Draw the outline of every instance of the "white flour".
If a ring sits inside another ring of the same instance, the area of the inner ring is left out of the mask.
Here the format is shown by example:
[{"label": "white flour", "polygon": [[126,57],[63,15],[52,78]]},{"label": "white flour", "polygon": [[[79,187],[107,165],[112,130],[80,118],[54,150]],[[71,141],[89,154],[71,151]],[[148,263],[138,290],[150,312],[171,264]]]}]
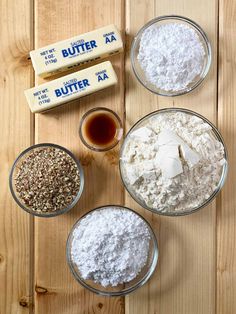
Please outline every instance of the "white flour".
[{"label": "white flour", "polygon": [[100,284],[105,287],[109,285],[114,286],[130,281],[136,277],[147,262],[149,247],[150,234],[147,225],[137,214],[123,209],[107,207],[98,211],[95,211],[85,217],[74,231],[71,252],[73,261],[77,266],[83,279],[90,279]]},{"label": "white flour", "polygon": [[184,24],[171,23],[159,26],[153,25],[145,30],[141,38],[138,59],[145,73],[148,80],[157,87],[166,91],[179,91],[187,87],[202,71],[204,63],[204,56],[205,54],[203,46],[196,31]]},{"label": "white flour", "polygon": [[168,113],[161,113],[148,119],[139,129],[135,130],[128,139],[124,148],[122,160],[124,168],[123,172],[134,194],[144,201],[146,205],[158,211],[185,211],[190,210],[198,206],[208,199],[217,187],[222,174],[222,167],[226,161],[224,158],[224,147],[214,136],[211,126],[199,118],[186,113],[177,112],[170,112]]}]

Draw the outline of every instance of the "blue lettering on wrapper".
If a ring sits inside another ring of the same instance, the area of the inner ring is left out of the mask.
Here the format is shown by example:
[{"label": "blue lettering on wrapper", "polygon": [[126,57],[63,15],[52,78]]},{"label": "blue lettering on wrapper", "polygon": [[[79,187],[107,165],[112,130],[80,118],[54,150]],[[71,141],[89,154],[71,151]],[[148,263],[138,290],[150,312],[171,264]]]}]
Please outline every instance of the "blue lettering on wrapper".
[{"label": "blue lettering on wrapper", "polygon": [[63,57],[67,57],[69,55],[67,51],[68,50],[63,49],[65,50],[62,50],[62,53]]},{"label": "blue lettering on wrapper", "polygon": [[70,47],[61,51],[62,52],[62,56],[65,58],[70,56],[77,55],[84,52],[88,51],[92,49],[97,48],[97,44],[95,40],[92,40],[88,42],[82,42],[77,45]]},{"label": "blue lettering on wrapper", "polygon": [[113,35],[109,36],[111,37],[108,36],[106,37],[105,42],[107,44],[117,40],[115,36]]},{"label": "blue lettering on wrapper", "polygon": [[60,97],[61,95],[61,91],[58,89],[55,90],[56,97]]},{"label": "blue lettering on wrapper", "polygon": [[97,45],[95,40],[91,40],[93,41],[90,41],[91,47],[92,48],[97,48]]},{"label": "blue lettering on wrapper", "polygon": [[101,75],[98,75],[98,82],[103,81],[109,78],[107,74],[105,73]]},{"label": "blue lettering on wrapper", "polygon": [[56,97],[60,97],[64,95],[69,95],[82,89],[86,89],[84,88],[90,86],[88,79],[83,79],[85,80],[77,81],[75,82],[64,86],[58,89],[55,89],[55,93]]}]

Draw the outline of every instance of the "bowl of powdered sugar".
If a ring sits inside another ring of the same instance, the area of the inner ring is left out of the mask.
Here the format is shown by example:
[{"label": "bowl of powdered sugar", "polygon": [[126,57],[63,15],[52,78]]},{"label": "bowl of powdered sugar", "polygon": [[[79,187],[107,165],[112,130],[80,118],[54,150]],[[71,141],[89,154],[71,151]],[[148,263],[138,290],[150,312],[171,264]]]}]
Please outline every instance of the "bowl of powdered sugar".
[{"label": "bowl of powdered sugar", "polygon": [[127,294],[135,290],[145,284],[156,268],[158,257],[158,250],[156,237],[151,227],[144,218],[129,208],[115,205],[108,205],[94,209],[79,219],[72,228],[67,241],[67,260],[70,268],[76,280],[89,290],[98,294],[110,296],[118,296]]},{"label": "bowl of powdered sugar", "polygon": [[211,47],[208,39],[201,27],[191,20],[187,18],[179,16],[161,16],[152,20],[143,27],[134,38],[131,50],[131,61],[132,67],[137,78],[145,88],[159,95],[168,96],[175,96],[184,94],[189,92],[196,88],[203,80],[206,76],[209,70],[211,62]]},{"label": "bowl of powdered sugar", "polygon": [[213,124],[201,115],[189,110],[177,108],[170,108],[156,111],[146,116],[140,120],[134,125],[126,136],[121,149],[120,164],[120,171],[123,182],[127,190],[134,199],[143,207],[159,214],[174,216],[190,214],[209,204],[221,189],[226,178],[228,166],[227,159],[227,151],[221,135]]}]

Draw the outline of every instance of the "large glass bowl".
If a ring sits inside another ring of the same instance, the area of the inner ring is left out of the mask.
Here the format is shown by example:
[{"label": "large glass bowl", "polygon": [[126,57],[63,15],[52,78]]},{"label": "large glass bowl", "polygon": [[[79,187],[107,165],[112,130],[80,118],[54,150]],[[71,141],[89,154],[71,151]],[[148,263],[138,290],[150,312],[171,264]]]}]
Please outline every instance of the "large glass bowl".
[{"label": "large glass bowl", "polygon": [[[9,184],[11,193],[13,197],[16,202],[22,209],[31,214],[35,216],[44,217],[53,217],[67,212],[74,207],[80,198],[83,191],[84,185],[84,175],[82,167],[80,163],[76,158],[70,151],[63,147],[55,144],[47,143],[41,143],[43,144],[38,144],[28,147],[27,149],[20,153],[20,154],[16,159],[11,169],[9,179]],[[48,212],[42,212],[34,210],[24,204],[18,196],[18,194],[16,190],[14,178],[19,168],[20,163],[34,150],[36,150],[43,147],[50,147],[55,148],[61,150],[70,156],[75,162],[78,168],[80,175],[80,187],[78,192],[75,198],[72,203],[71,203],[66,207],[62,209],[54,211]]]},{"label": "large glass bowl", "polygon": [[[168,216],[181,216],[193,213],[209,204],[216,196],[220,191],[223,186],[227,176],[228,166],[228,156],[226,147],[223,139],[221,135],[215,126],[207,119],[201,115],[193,111],[181,108],[164,108],[166,109],[161,109],[153,112],[145,116],[135,123],[129,131],[126,136],[122,145],[120,153],[120,159],[119,163],[120,173],[123,183],[126,189],[133,199],[140,205],[144,208],[149,210],[157,214]],[[222,170],[221,177],[218,183],[217,187],[209,198],[204,201],[200,206],[195,207],[190,210],[174,211],[161,211],[156,208],[154,208],[147,206],[143,199],[135,193],[134,189],[130,185],[126,176],[123,161],[125,148],[133,132],[146,124],[146,123],[151,117],[168,112],[181,112],[201,118],[204,122],[209,124],[212,128],[212,132],[216,139],[223,144],[225,153],[224,156],[226,163],[223,165]]]},{"label": "large glass bowl", "polygon": [[[210,43],[205,33],[200,26],[193,21],[185,17],[180,16],[176,15],[171,15],[167,16],[162,16],[155,18],[142,27],[134,38],[132,43],[131,50],[131,60],[132,68],[136,77],[141,84],[146,88],[152,92],[158,95],[167,96],[177,96],[185,94],[195,89],[203,81],[207,74],[209,70],[211,63],[212,56]],[[158,88],[150,82],[148,80],[145,73],[141,67],[139,61],[137,57],[139,53],[140,42],[142,35],[145,30],[151,26],[156,25],[158,26],[166,24],[169,23],[179,23],[184,24],[195,30],[203,46],[205,54],[203,67],[201,72],[186,88],[179,91],[166,91],[162,89]]]},{"label": "large glass bowl", "polygon": [[[147,221],[140,215],[136,212],[126,207],[115,205],[108,205],[96,208],[87,213],[83,216],[76,222],[72,228],[68,237],[67,243],[66,250],[67,261],[71,271],[77,281],[83,286],[89,290],[100,295],[111,296],[123,296],[135,290],[145,284],[149,279],[153,273],[156,267],[158,259],[158,247],[156,238],[154,233],[151,227]],[[106,208],[122,209],[124,210],[133,212],[141,218],[146,224],[149,230],[150,234],[150,243],[148,259],[146,264],[142,270],[137,277],[128,283],[117,285],[119,286],[113,287],[111,286],[105,287],[90,280],[85,280],[81,277],[80,272],[78,268],[73,261],[71,255],[71,249],[73,237],[73,233],[80,223],[83,218],[91,213],[91,212],[105,209]]]}]

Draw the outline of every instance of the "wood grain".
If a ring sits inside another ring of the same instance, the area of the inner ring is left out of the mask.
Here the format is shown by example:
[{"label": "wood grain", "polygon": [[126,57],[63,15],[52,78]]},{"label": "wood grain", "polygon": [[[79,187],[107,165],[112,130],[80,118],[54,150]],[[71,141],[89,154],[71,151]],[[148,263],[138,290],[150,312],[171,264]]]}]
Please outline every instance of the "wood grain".
[{"label": "wood grain", "polygon": [[[142,208],[141,212],[152,222],[158,237],[160,253],[159,265],[155,274],[148,284],[126,299],[126,313],[147,314],[153,313],[184,314],[215,313],[215,231],[216,227],[215,218],[215,203],[213,202],[209,207],[193,215],[178,218],[160,217],[146,213]],[[141,85],[135,82],[130,70],[129,60],[127,60],[126,73],[127,82],[126,105],[127,128],[142,116],[151,111],[166,107],[182,107],[194,110],[204,115],[214,122],[216,121],[217,101],[216,97],[217,93],[216,67],[217,57],[217,1],[185,1],[181,0],[173,1],[136,1],[130,0],[127,5],[126,16],[128,23],[128,38],[132,37],[144,23],[148,21],[153,17],[162,15],[175,14],[183,15],[192,19],[201,25],[208,35],[211,42],[214,56],[211,71],[204,84],[190,94],[172,99],[150,95]],[[140,211],[139,207],[126,195],[126,204]]]},{"label": "wood grain", "polygon": [[227,1],[221,0],[219,8],[219,84],[218,125],[227,145],[229,156],[229,171],[227,180],[217,204],[217,295],[217,314],[234,314],[236,311],[236,302],[235,298],[236,292],[236,261],[235,257],[236,247],[236,212],[235,214],[236,204],[235,190],[236,182],[236,168],[235,163],[236,149],[235,142],[236,128],[235,124],[236,118],[235,101],[236,103],[236,90],[235,92],[236,80],[235,74],[236,72],[236,48],[235,44],[236,22],[236,1]]},{"label": "wood grain", "polygon": [[[59,108],[45,114],[36,116],[36,142],[51,142],[59,144],[68,148],[81,160],[85,171],[85,177],[86,183],[83,195],[77,206],[71,212],[60,217],[46,220],[36,218],[35,257],[35,283],[36,287],[35,306],[35,313],[71,313],[124,313],[123,298],[103,298],[87,291],[74,279],[66,263],[65,250],[67,236],[72,226],[79,217],[87,211],[95,207],[110,203],[123,204],[123,191],[118,170],[118,147],[113,151],[105,153],[93,153],[84,147],[79,138],[78,131],[79,123],[82,116],[88,109],[100,106],[108,107],[114,110],[122,117],[124,108],[123,101],[124,94],[123,79],[123,54],[111,58],[119,79],[118,85]],[[116,24],[119,29],[123,31],[124,15],[123,1],[112,0],[86,1],[42,0],[44,1],[36,1],[35,16],[35,32],[36,48],[53,42],[71,37],[112,23]]]},{"label": "wood grain", "polygon": [[0,302],[0,314],[7,314],[30,313],[32,308],[32,295],[30,282],[33,271],[32,267],[30,231],[32,231],[32,218],[26,213],[18,207],[11,197],[8,182],[8,177],[10,169],[15,159],[19,153],[32,143],[33,135],[33,129],[32,118],[23,94],[23,90],[29,87],[33,84],[31,66],[28,60],[28,51],[33,48],[32,33],[33,22],[32,17],[32,9],[28,0],[16,1],[7,1],[3,0],[0,4],[0,12],[1,16],[0,29],[0,36],[1,40],[0,51],[0,115],[1,119],[0,128],[1,139],[0,152],[0,158],[1,162],[0,171],[0,180],[1,184],[0,193]]},{"label": "wood grain", "polygon": [[[1,137],[0,158],[1,162],[0,173],[0,314],[21,314],[25,313],[46,314],[88,314],[92,313],[131,314],[234,314],[236,310],[236,264],[235,260],[236,240],[236,200],[234,191],[236,183],[236,169],[234,159],[236,155],[234,140],[236,129],[235,93],[236,51],[235,41],[236,25],[236,1],[220,0],[218,13],[218,0],[174,0],[98,0],[58,1],[52,0],[8,0],[1,0],[0,5],[1,20],[0,35],[1,40],[0,53],[0,131]],[[230,168],[228,178],[220,196],[208,207],[190,216],[177,218],[161,217],[139,207],[123,190],[118,169],[119,146],[107,153],[93,153],[84,147],[78,136],[78,126],[83,113],[96,106],[104,106],[113,109],[125,120],[126,132],[139,118],[152,111],[166,107],[183,107],[199,112],[218,125],[228,147]],[[75,281],[66,263],[65,252],[66,239],[73,224],[82,214],[95,207],[109,203],[124,204],[138,211],[150,221],[159,240],[160,257],[158,267],[153,277],[145,286],[125,298],[104,298],[88,292]],[[114,22],[123,33],[126,44],[126,59],[122,54],[111,58],[119,79],[119,85],[66,105],[45,114],[35,115],[35,121],[28,108],[23,92],[26,88],[43,82],[34,76],[28,53],[34,46],[38,47],[88,31]],[[192,19],[201,25],[206,32],[212,45],[213,59],[211,70],[205,82],[193,93],[175,98],[159,97],[149,92],[138,83],[131,70],[129,56],[130,46],[134,35],[149,19],[166,14],[180,14]],[[35,141],[57,143],[71,150],[82,162],[85,172],[86,185],[82,198],[76,207],[69,213],[57,218],[45,219],[36,218],[34,231],[34,219],[20,209],[11,198],[8,186],[8,177],[11,165],[18,154]],[[35,289],[35,307],[33,307],[32,289]],[[218,74],[217,69],[217,47],[219,43]],[[217,29],[219,21],[219,42],[217,42]]]}]

